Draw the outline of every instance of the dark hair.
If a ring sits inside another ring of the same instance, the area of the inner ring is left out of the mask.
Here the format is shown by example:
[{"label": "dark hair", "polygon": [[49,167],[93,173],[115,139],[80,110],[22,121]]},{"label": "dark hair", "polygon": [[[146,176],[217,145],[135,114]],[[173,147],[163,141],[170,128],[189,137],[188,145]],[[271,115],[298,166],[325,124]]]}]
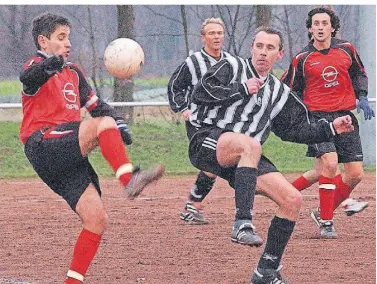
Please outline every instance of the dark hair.
[{"label": "dark hair", "polygon": [[[335,37],[340,28],[340,21],[339,17],[335,14],[335,12],[327,8],[323,7],[317,7],[319,8],[315,8],[310,11],[309,11],[307,20],[306,21],[306,25],[307,29],[311,28],[312,24],[312,18],[315,14],[324,13],[328,14],[330,17],[331,27],[335,30],[331,34],[332,37]],[[309,31],[308,33],[308,36],[310,40],[312,39],[312,35]]]},{"label": "dark hair", "polygon": [[254,31],[253,35],[252,44],[253,45],[256,38],[256,35],[260,32],[265,32],[268,34],[273,34],[278,35],[280,40],[279,47],[279,51],[281,51],[282,50],[284,45],[284,41],[282,33],[278,30],[274,28],[265,26],[260,26]]},{"label": "dark hair", "polygon": [[64,17],[46,12],[41,14],[33,19],[32,26],[32,35],[35,45],[39,51],[40,47],[38,43],[38,36],[41,35],[46,36],[44,37],[50,38],[51,34],[56,30],[58,26],[67,26],[71,28],[71,25],[68,19]]}]

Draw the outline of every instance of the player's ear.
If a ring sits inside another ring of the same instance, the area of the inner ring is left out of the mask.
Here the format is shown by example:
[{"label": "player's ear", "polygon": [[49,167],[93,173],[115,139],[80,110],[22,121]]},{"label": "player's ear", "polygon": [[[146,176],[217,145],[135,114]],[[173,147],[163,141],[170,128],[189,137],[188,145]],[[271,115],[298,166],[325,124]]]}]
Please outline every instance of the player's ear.
[{"label": "player's ear", "polygon": [[284,54],[284,49],[283,49],[279,51],[278,56],[278,60],[281,60],[283,58]]},{"label": "player's ear", "polygon": [[205,38],[203,34],[202,33],[200,37],[202,41],[204,44],[205,42]]},{"label": "player's ear", "polygon": [[42,50],[46,48],[47,44],[47,39],[46,37],[42,35],[38,35],[37,39],[38,43]]}]

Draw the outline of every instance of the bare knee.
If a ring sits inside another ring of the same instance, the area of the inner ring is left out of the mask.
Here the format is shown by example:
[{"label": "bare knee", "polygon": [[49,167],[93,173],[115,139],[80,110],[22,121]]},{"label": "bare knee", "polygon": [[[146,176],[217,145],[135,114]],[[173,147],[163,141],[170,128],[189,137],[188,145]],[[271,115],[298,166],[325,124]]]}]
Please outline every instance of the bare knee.
[{"label": "bare knee", "polygon": [[83,227],[90,231],[95,232],[93,233],[101,234],[107,229],[109,221],[109,218],[107,212],[103,209],[101,210],[94,210],[88,214],[82,217],[82,219]]},{"label": "bare knee", "polygon": [[290,191],[289,194],[286,195],[284,200],[282,204],[279,206],[286,212],[290,212],[289,216],[290,215],[298,215],[299,212],[302,206],[303,200],[302,195],[299,191],[295,190],[296,191]]},{"label": "bare knee", "polygon": [[344,181],[345,183],[353,188],[358,184],[360,183],[364,175],[363,169],[362,168],[359,170],[355,170],[349,173],[349,172],[346,173],[344,179],[345,179]]},{"label": "bare knee", "polygon": [[338,168],[338,159],[336,154],[334,155],[333,155],[326,154],[321,157],[323,162],[323,165],[322,172],[328,173],[326,174],[329,175],[335,176]]},{"label": "bare knee", "polygon": [[243,137],[242,146],[243,147],[239,149],[240,153],[241,156],[245,156],[249,157],[254,156],[260,156],[262,153],[262,147],[260,143],[260,142],[252,138],[248,137],[244,136],[246,137]]},{"label": "bare knee", "polygon": [[107,129],[112,129],[117,127],[115,120],[112,117],[106,116],[104,117],[99,118],[99,120],[97,128],[97,135],[103,131]]},{"label": "bare knee", "polygon": [[76,212],[82,220],[83,227],[88,230],[94,233],[101,234],[106,230],[108,223],[108,216],[101,199],[98,193],[94,187],[90,186],[85,190],[83,194],[80,198],[76,206]]}]

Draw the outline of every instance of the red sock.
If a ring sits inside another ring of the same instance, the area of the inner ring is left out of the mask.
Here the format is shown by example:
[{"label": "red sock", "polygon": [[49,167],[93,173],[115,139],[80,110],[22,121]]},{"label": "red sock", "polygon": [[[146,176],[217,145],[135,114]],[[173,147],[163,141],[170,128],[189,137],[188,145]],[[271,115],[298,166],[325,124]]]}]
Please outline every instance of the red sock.
[{"label": "red sock", "polygon": [[311,182],[308,181],[304,176],[300,176],[300,177],[296,179],[296,180],[292,182],[292,184],[296,189],[300,191],[309,187],[310,185],[311,187]]},{"label": "red sock", "polygon": [[126,150],[121,137],[119,130],[115,128],[110,129],[106,129],[98,135],[99,142],[99,146],[101,150],[103,156],[108,162],[111,167],[116,174],[116,176],[120,181],[123,185],[127,185],[131,178],[132,174],[132,165],[127,155]]},{"label": "red sock", "polygon": [[334,210],[345,200],[349,197],[352,190],[349,186],[344,183],[342,179],[342,175],[340,174],[334,178],[334,182],[336,186],[336,188],[334,198]]},{"label": "red sock", "polygon": [[333,178],[329,178],[322,175],[320,175],[319,178],[319,187],[320,209],[320,216],[322,220],[332,220],[333,218],[334,199],[335,189],[334,179]]},{"label": "red sock", "polygon": [[67,278],[65,284],[71,284],[82,283],[82,280],[79,280],[80,278],[83,279],[89,266],[93,259],[96,253],[100,243],[101,239],[101,235],[96,234],[89,231],[85,229],[83,229],[80,234],[77,240],[74,250],[73,257],[67,276],[71,276]]}]

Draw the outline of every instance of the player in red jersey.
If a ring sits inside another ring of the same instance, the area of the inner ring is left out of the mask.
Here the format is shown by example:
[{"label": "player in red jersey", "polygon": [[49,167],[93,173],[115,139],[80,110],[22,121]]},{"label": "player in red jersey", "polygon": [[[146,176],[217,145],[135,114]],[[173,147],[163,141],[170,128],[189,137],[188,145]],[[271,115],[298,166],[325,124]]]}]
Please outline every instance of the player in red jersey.
[{"label": "player in red jersey", "polygon": [[[356,98],[359,102],[357,108],[359,113],[362,108],[366,120],[374,117],[374,112],[370,107],[367,99],[368,89],[368,79],[360,58],[354,46],[346,41],[334,38],[340,27],[339,17],[332,11],[326,8],[315,8],[309,12],[306,24],[310,41],[308,45],[293,59],[287,73],[283,75],[283,81],[295,91],[303,96],[304,101],[310,111],[319,119],[333,120],[337,117],[347,114],[351,115],[355,131],[338,136],[331,142],[309,145],[307,155],[315,158],[315,169],[307,172],[292,183],[297,189],[302,190],[319,180],[319,187],[320,207],[311,212],[311,216],[319,227],[320,233],[323,238],[337,238],[333,223],[333,211],[344,201],[349,198],[351,192],[361,180],[363,175],[363,156],[357,119],[351,111],[356,108]],[[352,200],[346,210],[347,216],[359,212],[366,208],[369,203]],[[337,163],[343,163],[345,172],[342,177]]]},{"label": "player in red jersey", "polygon": [[[100,99],[92,90],[79,67],[67,61],[71,50],[70,35],[71,25],[67,18],[45,12],[33,20],[32,36],[38,51],[36,55],[26,62],[20,76],[23,87],[22,95],[23,117],[19,139],[25,144],[25,153],[37,174],[52,190],[63,198],[82,220],[83,228],[74,247],[73,257],[65,283],[82,283],[86,272],[97,251],[103,233],[108,223],[108,216],[102,203],[98,177],[88,160],[87,155],[98,146],[130,198],[137,197],[146,185],[162,176],[164,169],[162,165],[146,172],[133,167],[127,155],[123,142],[129,145],[132,141],[129,130],[121,114]],[[93,117],[80,121],[80,107],[85,107]]]}]

